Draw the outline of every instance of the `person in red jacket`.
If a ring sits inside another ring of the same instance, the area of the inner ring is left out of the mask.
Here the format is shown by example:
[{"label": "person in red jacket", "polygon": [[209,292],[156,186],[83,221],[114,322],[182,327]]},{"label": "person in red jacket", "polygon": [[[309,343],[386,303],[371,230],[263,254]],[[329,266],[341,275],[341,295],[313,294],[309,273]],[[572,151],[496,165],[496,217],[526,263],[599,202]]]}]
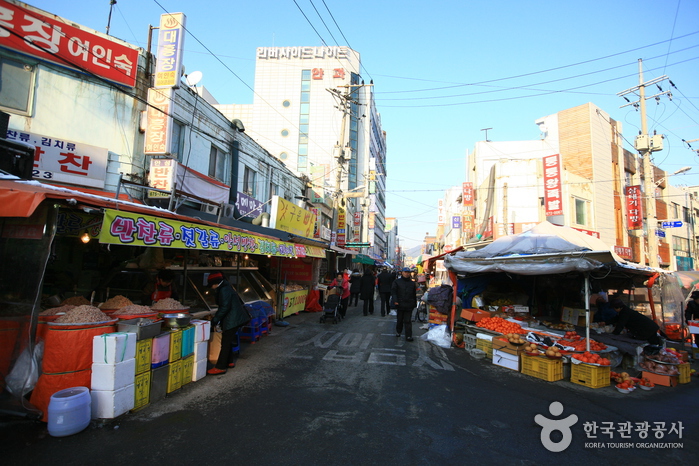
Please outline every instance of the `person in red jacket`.
[{"label": "person in red jacket", "polygon": [[340,298],[341,298],[339,310],[339,314],[344,318],[347,310],[350,294],[349,281],[345,279],[344,274],[340,272],[337,274],[335,279],[331,282],[329,286],[336,286],[340,290]]}]

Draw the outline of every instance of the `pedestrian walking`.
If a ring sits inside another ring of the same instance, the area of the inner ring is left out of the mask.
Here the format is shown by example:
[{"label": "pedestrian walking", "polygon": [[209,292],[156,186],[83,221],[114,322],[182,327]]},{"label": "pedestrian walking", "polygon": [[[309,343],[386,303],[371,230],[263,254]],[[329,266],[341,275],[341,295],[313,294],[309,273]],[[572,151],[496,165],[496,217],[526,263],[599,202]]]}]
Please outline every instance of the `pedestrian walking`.
[{"label": "pedestrian walking", "polygon": [[361,275],[358,269],[354,269],[351,275],[349,280],[350,284],[350,294],[349,305],[352,306],[354,301],[354,306],[357,306],[359,300],[361,288]]},{"label": "pedestrian walking", "polygon": [[416,286],[411,277],[411,269],[406,267],[402,269],[401,276],[393,282],[391,290],[391,301],[397,312],[396,329],[396,337],[400,337],[405,327],[405,333],[406,341],[413,341],[411,320],[412,318],[412,312],[417,305]]},{"label": "pedestrian walking", "polygon": [[350,291],[349,282],[345,278],[343,273],[339,272],[329,286],[334,286],[338,287],[338,291],[340,294],[340,301],[339,314],[344,318],[346,314],[347,309],[350,295]]},{"label": "pedestrian walking", "polygon": [[371,269],[367,268],[361,278],[361,287],[360,296],[363,301],[363,315],[366,316],[374,313],[374,303],[375,277]]},{"label": "pedestrian walking", "polygon": [[382,272],[378,276],[378,289],[381,300],[381,316],[390,315],[390,307],[391,287],[396,278],[395,273],[389,271],[388,268],[383,268]]},{"label": "pedestrian walking", "polygon": [[211,322],[212,328],[220,324],[222,332],[221,339],[221,346],[218,358],[215,366],[206,372],[211,375],[218,375],[226,373],[227,368],[235,367],[235,363],[229,361],[235,341],[238,330],[250,320],[249,314],[244,307],[244,303],[228,281],[224,279],[222,272],[210,273],[207,279],[207,285],[216,291],[216,301],[218,308]]}]

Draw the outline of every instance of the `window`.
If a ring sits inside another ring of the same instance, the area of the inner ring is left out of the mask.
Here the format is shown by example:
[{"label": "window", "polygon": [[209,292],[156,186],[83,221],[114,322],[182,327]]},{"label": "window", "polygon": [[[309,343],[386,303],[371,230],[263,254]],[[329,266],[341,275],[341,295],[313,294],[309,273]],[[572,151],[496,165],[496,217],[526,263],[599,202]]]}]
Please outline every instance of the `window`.
[{"label": "window", "polygon": [[230,173],[228,159],[229,159],[228,154],[223,153],[212,144],[210,151],[209,170],[208,175],[229,185],[230,178],[229,177]]},{"label": "window", "polygon": [[676,203],[671,203],[671,218],[674,219],[679,219],[679,205]]},{"label": "window", "polygon": [[0,108],[12,112],[28,115],[30,112],[30,107],[32,92],[34,85],[35,67],[31,65],[12,60],[5,57],[0,57]]},{"label": "window", "polygon": [[171,155],[179,161],[179,162],[184,163],[183,157],[184,141],[184,125],[174,120],[173,121],[172,141],[171,148]]},{"label": "window", "polygon": [[243,190],[244,193],[254,198],[256,194],[256,172],[246,166],[244,171]]},{"label": "window", "polygon": [[575,220],[576,224],[581,225],[587,225],[587,206],[588,202],[581,199],[575,198]]}]

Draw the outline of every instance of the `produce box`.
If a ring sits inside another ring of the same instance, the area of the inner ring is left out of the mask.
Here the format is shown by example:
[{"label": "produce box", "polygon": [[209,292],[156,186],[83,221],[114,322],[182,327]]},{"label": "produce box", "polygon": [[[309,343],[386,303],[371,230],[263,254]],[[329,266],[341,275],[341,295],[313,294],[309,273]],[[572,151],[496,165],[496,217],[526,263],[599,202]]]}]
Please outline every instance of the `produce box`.
[{"label": "produce box", "polygon": [[679,377],[677,376],[660,375],[651,372],[643,371],[641,376],[648,379],[656,385],[660,385],[664,386],[673,387],[677,386],[679,382]]},{"label": "produce box", "polygon": [[148,405],[150,399],[151,377],[151,370],[135,376],[134,389],[135,390],[134,397],[134,407],[131,411],[135,411]]},{"label": "produce box", "polygon": [[183,331],[178,329],[171,332],[170,342],[169,359],[170,362],[176,361],[180,359],[182,355],[182,349]]},{"label": "produce box", "polygon": [[680,384],[689,383],[691,379],[691,373],[690,364],[686,363],[682,363],[684,364],[679,364],[677,367],[679,372],[678,381]]},{"label": "produce box", "polygon": [[136,345],[136,335],[133,333],[106,333],[108,334],[97,335],[93,337],[92,352],[92,362],[104,364],[116,364],[134,358]]},{"label": "produce box", "polygon": [[178,389],[182,387],[182,360],[178,360],[169,364],[170,369],[169,374],[167,385],[167,394],[171,393]]},{"label": "produce box", "polygon": [[132,358],[116,364],[112,364],[92,363],[91,384],[90,388],[93,390],[114,391],[118,390],[134,383],[135,369],[135,359]]},{"label": "produce box", "polygon": [[520,357],[516,355],[510,354],[497,349],[492,349],[492,360],[493,364],[513,370],[520,372]]},{"label": "produce box", "polygon": [[192,382],[193,376],[192,378],[193,373],[194,361],[194,356],[193,354],[181,360],[182,365],[181,378],[181,386],[183,386],[191,382]]},{"label": "produce box", "polygon": [[115,390],[91,390],[91,409],[92,419],[113,419],[133,409],[134,405],[134,384]]},{"label": "produce box", "polygon": [[481,338],[477,338],[476,343],[476,348],[481,350],[485,352],[486,354],[486,358],[491,359],[492,359],[493,355],[493,352],[492,341],[487,339]]},{"label": "produce box", "polygon": [[492,315],[490,312],[478,309],[463,309],[461,312],[461,317],[467,320],[475,322],[479,322],[481,320],[486,317],[491,317]]},{"label": "produce box", "polygon": [[210,337],[211,330],[211,326],[210,321],[204,320],[192,320],[191,322],[195,327],[195,343],[205,341],[209,341]]},{"label": "produce box", "polygon": [[571,371],[571,382],[591,388],[597,388],[608,387],[610,384],[610,366],[595,366],[584,364],[572,364]]},{"label": "produce box", "polygon": [[521,373],[550,382],[561,380],[564,378],[563,363],[562,359],[551,359],[546,357],[536,356],[531,356],[524,354],[521,356],[522,366]]},{"label": "produce box", "polygon": [[135,374],[141,374],[151,369],[152,350],[153,338],[148,339],[140,340],[136,342],[136,353],[135,357],[136,361]]},{"label": "produce box", "polygon": [[514,345],[505,339],[505,340],[495,337],[492,341],[492,346],[493,350],[498,350],[502,352],[517,356],[521,354],[525,345]]}]

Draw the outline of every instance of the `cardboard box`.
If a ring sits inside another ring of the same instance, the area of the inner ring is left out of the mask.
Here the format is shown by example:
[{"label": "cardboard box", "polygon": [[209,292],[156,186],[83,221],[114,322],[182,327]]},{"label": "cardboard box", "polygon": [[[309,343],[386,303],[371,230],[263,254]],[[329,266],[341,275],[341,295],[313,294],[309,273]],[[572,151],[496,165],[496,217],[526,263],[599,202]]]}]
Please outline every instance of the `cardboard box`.
[{"label": "cardboard box", "polygon": [[[493,353],[492,358],[493,364],[513,370],[520,372],[520,358],[519,356],[507,353],[500,350],[493,349]],[[496,339],[492,341],[495,343]]]},{"label": "cardboard box", "polygon": [[151,375],[151,370],[135,376],[134,389],[134,405],[133,410],[137,410],[149,404],[150,397]]},{"label": "cardboard box", "polygon": [[528,306],[518,305],[514,305],[513,308],[514,312],[517,313],[527,313],[529,312],[529,308]]},{"label": "cardboard box", "polygon": [[193,320],[189,322],[195,326],[195,343],[205,341],[209,341],[210,337],[211,330],[211,326],[210,321],[204,320]]},{"label": "cardboard box", "polygon": [[91,390],[91,405],[92,419],[112,419],[121,415],[134,408],[134,383],[118,390],[113,391]]},{"label": "cardboard box", "polygon": [[[578,321],[580,314],[580,310],[566,307],[563,307],[562,312],[561,321],[567,323],[574,325],[578,325]],[[583,318],[584,316],[584,310],[583,312]]]},{"label": "cardboard box", "polygon": [[497,350],[513,355],[519,356],[524,350],[524,345],[514,345],[505,340],[496,337],[492,339],[492,346],[493,350]]},{"label": "cardboard box", "polygon": [[461,317],[469,321],[478,322],[484,318],[492,316],[490,312],[478,309],[463,309],[461,312]]},{"label": "cardboard box", "polygon": [[132,358],[126,361],[115,364],[92,363],[91,386],[91,390],[100,390],[111,391],[118,390],[134,383],[136,360]]},{"label": "cardboard box", "polygon": [[115,364],[135,357],[136,345],[136,334],[132,333],[111,333],[94,336],[93,341],[92,361],[96,363],[109,364]]},{"label": "cardboard box", "polygon": [[151,369],[152,349],[152,345],[153,341],[151,337],[150,339],[146,339],[137,341],[136,346],[136,357],[135,355],[136,365],[135,370],[136,374],[141,374]]},{"label": "cardboard box", "polygon": [[679,376],[672,376],[655,374],[650,372],[642,371],[642,378],[647,378],[656,385],[666,386],[670,387],[674,387],[678,385],[679,381]]},{"label": "cardboard box", "polygon": [[[208,359],[209,361],[215,364],[217,361],[220,353],[221,345],[221,341],[222,333],[216,332],[212,332],[210,342],[209,340]],[[195,356],[195,358],[199,356]]]}]

